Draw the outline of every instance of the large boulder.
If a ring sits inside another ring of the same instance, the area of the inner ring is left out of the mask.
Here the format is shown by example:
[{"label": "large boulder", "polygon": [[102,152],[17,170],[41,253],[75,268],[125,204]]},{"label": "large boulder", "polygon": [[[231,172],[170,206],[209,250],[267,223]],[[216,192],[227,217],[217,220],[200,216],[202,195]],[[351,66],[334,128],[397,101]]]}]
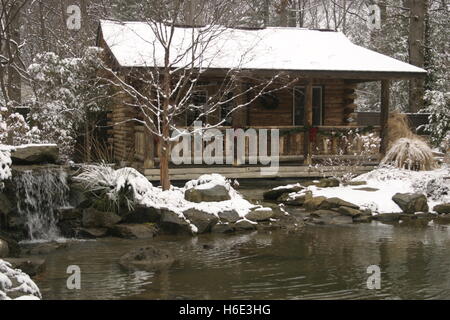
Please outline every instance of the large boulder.
[{"label": "large boulder", "polygon": [[212,233],[231,233],[235,231],[235,229],[228,223],[221,223],[214,225],[211,230]]},{"label": "large boulder", "polygon": [[203,233],[210,232],[213,226],[218,223],[219,219],[214,215],[203,211],[191,208],[183,212],[184,216],[193,224],[197,227],[197,233],[201,234]]},{"label": "large boulder", "polygon": [[108,229],[106,228],[80,228],[78,231],[77,236],[82,237],[80,238],[95,239],[105,237],[108,235]]},{"label": "large boulder", "polygon": [[82,223],[83,227],[88,228],[109,228],[121,221],[121,217],[112,212],[105,212],[97,210],[93,208],[89,208],[83,211]]},{"label": "large boulder", "polygon": [[238,212],[234,210],[225,210],[227,211],[222,211],[217,214],[222,222],[226,222],[233,223],[241,219],[241,218]]},{"label": "large boulder", "polygon": [[358,210],[359,206],[341,199],[336,197],[332,197],[334,198],[329,198],[325,200],[320,204],[319,208],[322,209],[326,210],[343,207],[352,208]]},{"label": "large boulder", "polygon": [[123,222],[126,223],[135,224],[152,223],[156,223],[160,221],[161,217],[161,211],[158,209],[152,207],[148,207],[140,205],[137,205],[134,209],[125,216],[123,218]]},{"label": "large boulder", "polygon": [[450,203],[445,203],[438,205],[434,206],[433,211],[434,211],[440,214],[450,214]]},{"label": "large boulder", "polygon": [[129,239],[149,239],[154,237],[157,233],[157,229],[154,225],[150,224],[119,224],[114,226],[110,230],[110,234],[117,237]]},{"label": "large boulder", "polygon": [[280,197],[285,194],[294,193],[296,193],[306,188],[298,184],[296,185],[284,186],[275,188],[268,191],[263,194],[264,200],[270,200],[274,201],[278,199]]},{"label": "large boulder", "polygon": [[418,193],[397,193],[391,198],[401,209],[404,213],[413,214],[417,212],[428,212],[429,208],[427,203],[427,199],[425,195]]},{"label": "large boulder", "polygon": [[203,202],[217,202],[230,200],[231,198],[229,194],[229,191],[224,185],[207,183],[193,187],[185,191],[185,200],[192,202],[198,203]]},{"label": "large boulder", "polygon": [[268,221],[269,220],[274,216],[274,211],[270,208],[258,208],[254,209],[246,215],[246,219],[256,222]]},{"label": "large boulder", "polygon": [[287,205],[296,206],[303,206],[306,201],[312,199],[313,196],[312,191],[307,191],[305,192],[296,193],[292,194],[286,193],[281,196],[276,201],[281,202]]},{"label": "large boulder", "polygon": [[304,206],[304,208],[308,211],[314,211],[318,209],[321,205],[327,198],[322,196],[317,196],[319,197],[314,197],[305,201]]},{"label": "large boulder", "polygon": [[242,220],[237,221],[233,226],[236,231],[245,231],[256,230],[257,223],[242,219]]},{"label": "large boulder", "polygon": [[399,213],[384,213],[373,216],[372,219],[374,220],[382,222],[397,222],[400,220],[401,216]]},{"label": "large boulder", "polygon": [[342,207],[339,207],[338,212],[342,214],[343,215],[353,217],[357,217],[361,215],[362,213],[363,212],[359,210],[354,208],[344,206],[340,206]]},{"label": "large boulder", "polygon": [[163,231],[172,234],[192,234],[192,229],[188,222],[184,219],[182,213],[181,215],[168,209],[164,208],[161,211],[161,216],[160,220],[159,225]]},{"label": "large boulder", "polygon": [[153,247],[146,247],[133,250],[130,252],[125,254],[120,258],[119,263],[122,267],[128,270],[133,271],[139,270],[140,271],[146,271],[150,272],[154,271],[158,271],[169,268],[175,261],[175,259],[171,253],[168,250],[160,249]]},{"label": "large boulder", "polygon": [[25,165],[29,164],[56,163],[59,158],[59,148],[55,145],[28,145],[16,147],[15,151],[12,152],[11,157],[13,164]]}]

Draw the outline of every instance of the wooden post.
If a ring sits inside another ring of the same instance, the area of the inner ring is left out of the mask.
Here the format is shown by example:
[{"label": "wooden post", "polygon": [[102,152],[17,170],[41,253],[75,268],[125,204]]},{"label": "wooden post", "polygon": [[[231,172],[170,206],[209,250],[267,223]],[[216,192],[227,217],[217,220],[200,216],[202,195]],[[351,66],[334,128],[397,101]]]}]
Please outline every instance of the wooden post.
[{"label": "wooden post", "polygon": [[310,129],[313,124],[313,91],[312,80],[309,80],[306,87],[305,92],[305,97],[304,120],[304,124],[306,129],[304,136],[304,165],[312,165],[312,145],[310,141]]},{"label": "wooden post", "polygon": [[381,129],[380,134],[381,137],[380,152],[383,158],[386,154],[388,146],[388,128],[389,110],[389,106],[390,84],[389,80],[381,80],[381,99],[380,122]]}]

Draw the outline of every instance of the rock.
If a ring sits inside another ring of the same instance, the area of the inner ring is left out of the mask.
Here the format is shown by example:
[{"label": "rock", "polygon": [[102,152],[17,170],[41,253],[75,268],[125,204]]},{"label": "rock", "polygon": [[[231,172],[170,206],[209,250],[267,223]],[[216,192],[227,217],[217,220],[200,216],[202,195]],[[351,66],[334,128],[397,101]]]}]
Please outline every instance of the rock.
[{"label": "rock", "polygon": [[1,239],[0,240],[0,258],[4,258],[9,256],[9,247],[7,242]]},{"label": "rock", "polygon": [[121,221],[121,217],[112,212],[107,212],[99,211],[93,208],[89,208],[83,211],[82,223],[83,227],[88,228],[109,228]]},{"label": "rock", "polygon": [[83,238],[94,239],[99,238],[106,237],[108,233],[108,229],[106,228],[80,228],[77,235]]},{"label": "rock", "polygon": [[319,180],[319,181],[316,185],[317,187],[324,188],[335,187],[339,187],[340,183],[340,182],[338,179],[334,178],[326,178]]},{"label": "rock", "polygon": [[335,208],[346,207],[356,209],[358,210],[359,208],[360,207],[356,205],[336,197],[332,197],[334,198],[329,198],[325,200],[320,204],[319,209],[323,209],[327,210]]},{"label": "rock", "polygon": [[367,182],[365,181],[350,181],[348,182],[344,185],[353,186],[358,186],[367,185]]},{"label": "rock", "polygon": [[329,210],[325,210],[321,209],[323,210],[317,210],[311,213],[310,216],[313,217],[330,216],[336,216],[340,215],[335,211]]},{"label": "rock", "polygon": [[226,222],[233,223],[241,219],[239,213],[234,210],[226,210],[228,211],[219,212],[218,214],[221,221]]},{"label": "rock", "polygon": [[208,232],[210,232],[212,227],[216,224],[218,223],[219,219],[214,215],[200,210],[194,209],[190,209],[183,212],[184,216],[193,224],[197,227],[197,233],[200,234]]},{"label": "rock", "polygon": [[240,231],[245,230],[243,231],[256,230],[256,223],[253,223],[247,220],[242,219],[242,220],[237,221],[234,225],[235,230]]},{"label": "rock", "polygon": [[28,145],[23,147],[17,147],[15,151],[12,152],[11,157],[13,164],[25,165],[28,164],[35,164],[50,163],[52,164],[57,163],[59,156],[59,148],[55,145]]},{"label": "rock", "polygon": [[405,213],[413,214],[417,212],[428,212],[429,208],[428,209],[427,199],[425,195],[417,193],[404,193],[406,194],[397,193],[391,198],[401,209]]},{"label": "rock", "polygon": [[369,223],[373,221],[372,216],[362,215],[358,216],[354,216],[353,218],[353,222],[356,223]]},{"label": "rock", "polygon": [[297,185],[293,186],[288,186],[275,188],[266,192],[263,194],[264,200],[270,200],[274,201],[284,194],[295,193],[296,193],[304,189],[304,187],[300,185]]},{"label": "rock", "polygon": [[306,201],[312,199],[313,195],[311,191],[307,191],[303,193],[299,193],[293,194],[291,197],[289,193],[284,194],[277,199],[278,202],[281,202],[287,205],[296,206],[303,206]]},{"label": "rock", "polygon": [[327,198],[322,196],[317,196],[319,197],[314,197],[304,202],[304,208],[308,211],[314,211],[318,209],[319,207]]},{"label": "rock", "polygon": [[[13,257],[19,257],[21,253],[21,249],[20,246],[17,241],[13,239],[10,235],[5,233],[0,230],[0,242],[6,243],[8,248],[8,255],[6,256]],[[4,247],[6,247],[5,244]]]},{"label": "rock", "polygon": [[211,232],[214,233],[231,233],[235,231],[235,230],[230,224],[226,223],[219,223],[212,227]]},{"label": "rock", "polygon": [[122,267],[128,270],[132,271],[136,271],[136,270],[152,272],[167,269],[175,262],[175,258],[173,256],[168,250],[160,249],[153,247],[146,247],[137,249],[125,254],[120,258],[119,263]]},{"label": "rock", "polygon": [[353,221],[352,217],[348,216],[338,216],[331,219],[330,224],[352,224],[353,222]]},{"label": "rock", "polygon": [[47,243],[43,243],[36,245],[34,245],[27,249],[23,249],[23,253],[27,255],[46,255],[57,250],[66,249],[71,244],[67,243],[64,243],[51,242]]},{"label": "rock", "polygon": [[446,203],[442,204],[434,206],[433,211],[434,211],[440,214],[450,214],[450,203]]},{"label": "rock", "polygon": [[83,215],[82,211],[76,208],[70,207],[66,208],[60,208],[58,211],[58,219],[59,221],[74,220],[81,220],[83,216]]},{"label": "rock", "polygon": [[4,260],[8,261],[7,262],[11,263],[13,269],[19,269],[23,271],[25,273],[32,277],[37,275],[45,271],[46,265],[46,260],[41,258],[9,258]]},{"label": "rock", "polygon": [[110,229],[110,234],[117,237],[129,239],[148,239],[152,238],[156,235],[158,230],[154,225],[150,224],[117,224]]},{"label": "rock", "polygon": [[188,222],[178,214],[170,210],[163,208],[165,209],[161,209],[161,217],[159,225],[163,231],[173,234],[192,234],[191,228]]},{"label": "rock", "polygon": [[13,205],[7,196],[2,192],[1,194],[0,192],[0,216],[3,214],[5,217],[9,215],[14,209],[14,207]]},{"label": "rock", "polygon": [[398,213],[381,213],[383,214],[376,215],[372,217],[372,219],[377,221],[384,222],[396,222],[400,220],[400,216],[402,216]]},{"label": "rock", "polygon": [[266,221],[271,219],[274,215],[274,213],[272,209],[270,208],[257,208],[253,210],[246,215],[246,219],[256,222]]},{"label": "rock", "polygon": [[76,208],[85,209],[91,206],[93,202],[93,198],[89,197],[89,192],[85,190],[85,189],[81,184],[75,183],[71,183],[69,186],[69,203],[72,207]]},{"label": "rock", "polygon": [[339,212],[331,210],[317,210],[310,214],[311,221],[315,224],[349,224],[353,223],[353,221],[351,217],[347,216],[342,216]]},{"label": "rock", "polygon": [[128,223],[134,224],[151,223],[156,223],[160,221],[161,217],[161,211],[158,209],[150,207],[146,207],[141,205],[139,205],[134,208],[134,210],[129,213],[123,218],[123,222]]},{"label": "rock", "polygon": [[80,209],[72,208],[60,208],[58,214],[58,220],[57,224],[59,229],[61,233],[64,237],[71,238],[76,237],[82,224],[82,220],[83,214]]},{"label": "rock", "polygon": [[185,200],[192,202],[198,203],[203,202],[217,202],[230,200],[229,190],[225,186],[218,184],[213,185],[208,183],[206,184],[200,185],[189,189],[185,191]]},{"label": "rock", "polygon": [[353,190],[363,191],[370,192],[375,192],[380,190],[376,188],[366,187],[362,187],[364,188],[354,188]]},{"label": "rock", "polygon": [[353,217],[360,216],[362,212],[359,210],[353,208],[342,206],[340,208],[339,206],[338,212],[342,214],[343,215]]}]

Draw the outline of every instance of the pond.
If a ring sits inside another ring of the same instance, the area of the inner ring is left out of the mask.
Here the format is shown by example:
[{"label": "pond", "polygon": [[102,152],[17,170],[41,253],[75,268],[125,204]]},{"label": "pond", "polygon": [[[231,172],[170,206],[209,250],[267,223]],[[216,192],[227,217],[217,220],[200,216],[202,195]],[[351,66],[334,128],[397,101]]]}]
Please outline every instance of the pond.
[{"label": "pond", "polygon": [[[66,249],[54,251],[47,256],[47,271],[36,279],[45,299],[450,299],[450,227],[446,225],[428,224],[385,224],[373,222],[369,224],[307,226],[299,232],[291,233],[282,230],[274,232],[256,232],[233,235],[202,235],[195,238],[164,236],[151,240],[128,240],[109,238],[92,241],[73,241]],[[120,256],[132,249],[150,244],[173,251],[178,260],[170,269],[154,273],[124,271],[117,263]],[[69,265],[78,265],[81,270],[81,290],[68,290],[66,284],[67,277],[66,270]],[[377,265],[381,270],[381,290],[371,290],[367,289],[367,267]],[[242,185],[241,192],[251,199],[259,200],[265,188]]]}]

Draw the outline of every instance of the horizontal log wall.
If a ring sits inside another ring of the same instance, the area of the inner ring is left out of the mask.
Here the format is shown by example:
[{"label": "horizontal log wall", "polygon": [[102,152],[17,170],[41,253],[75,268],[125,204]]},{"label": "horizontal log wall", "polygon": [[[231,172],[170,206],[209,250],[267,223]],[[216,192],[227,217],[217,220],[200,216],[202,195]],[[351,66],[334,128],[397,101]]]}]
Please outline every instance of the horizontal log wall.
[{"label": "horizontal log wall", "polygon": [[[323,113],[322,117],[324,126],[341,126],[353,124],[348,120],[353,115],[356,105],[354,105],[356,84],[347,82],[343,80],[318,80],[313,80],[313,86],[322,86],[323,94]],[[258,99],[250,105],[247,110],[248,121],[247,126],[288,126],[293,125],[293,111],[294,106],[293,91],[293,87],[280,90],[275,93],[280,102],[276,109],[270,109],[264,108]],[[305,86],[307,83],[300,82],[295,86]]]}]

